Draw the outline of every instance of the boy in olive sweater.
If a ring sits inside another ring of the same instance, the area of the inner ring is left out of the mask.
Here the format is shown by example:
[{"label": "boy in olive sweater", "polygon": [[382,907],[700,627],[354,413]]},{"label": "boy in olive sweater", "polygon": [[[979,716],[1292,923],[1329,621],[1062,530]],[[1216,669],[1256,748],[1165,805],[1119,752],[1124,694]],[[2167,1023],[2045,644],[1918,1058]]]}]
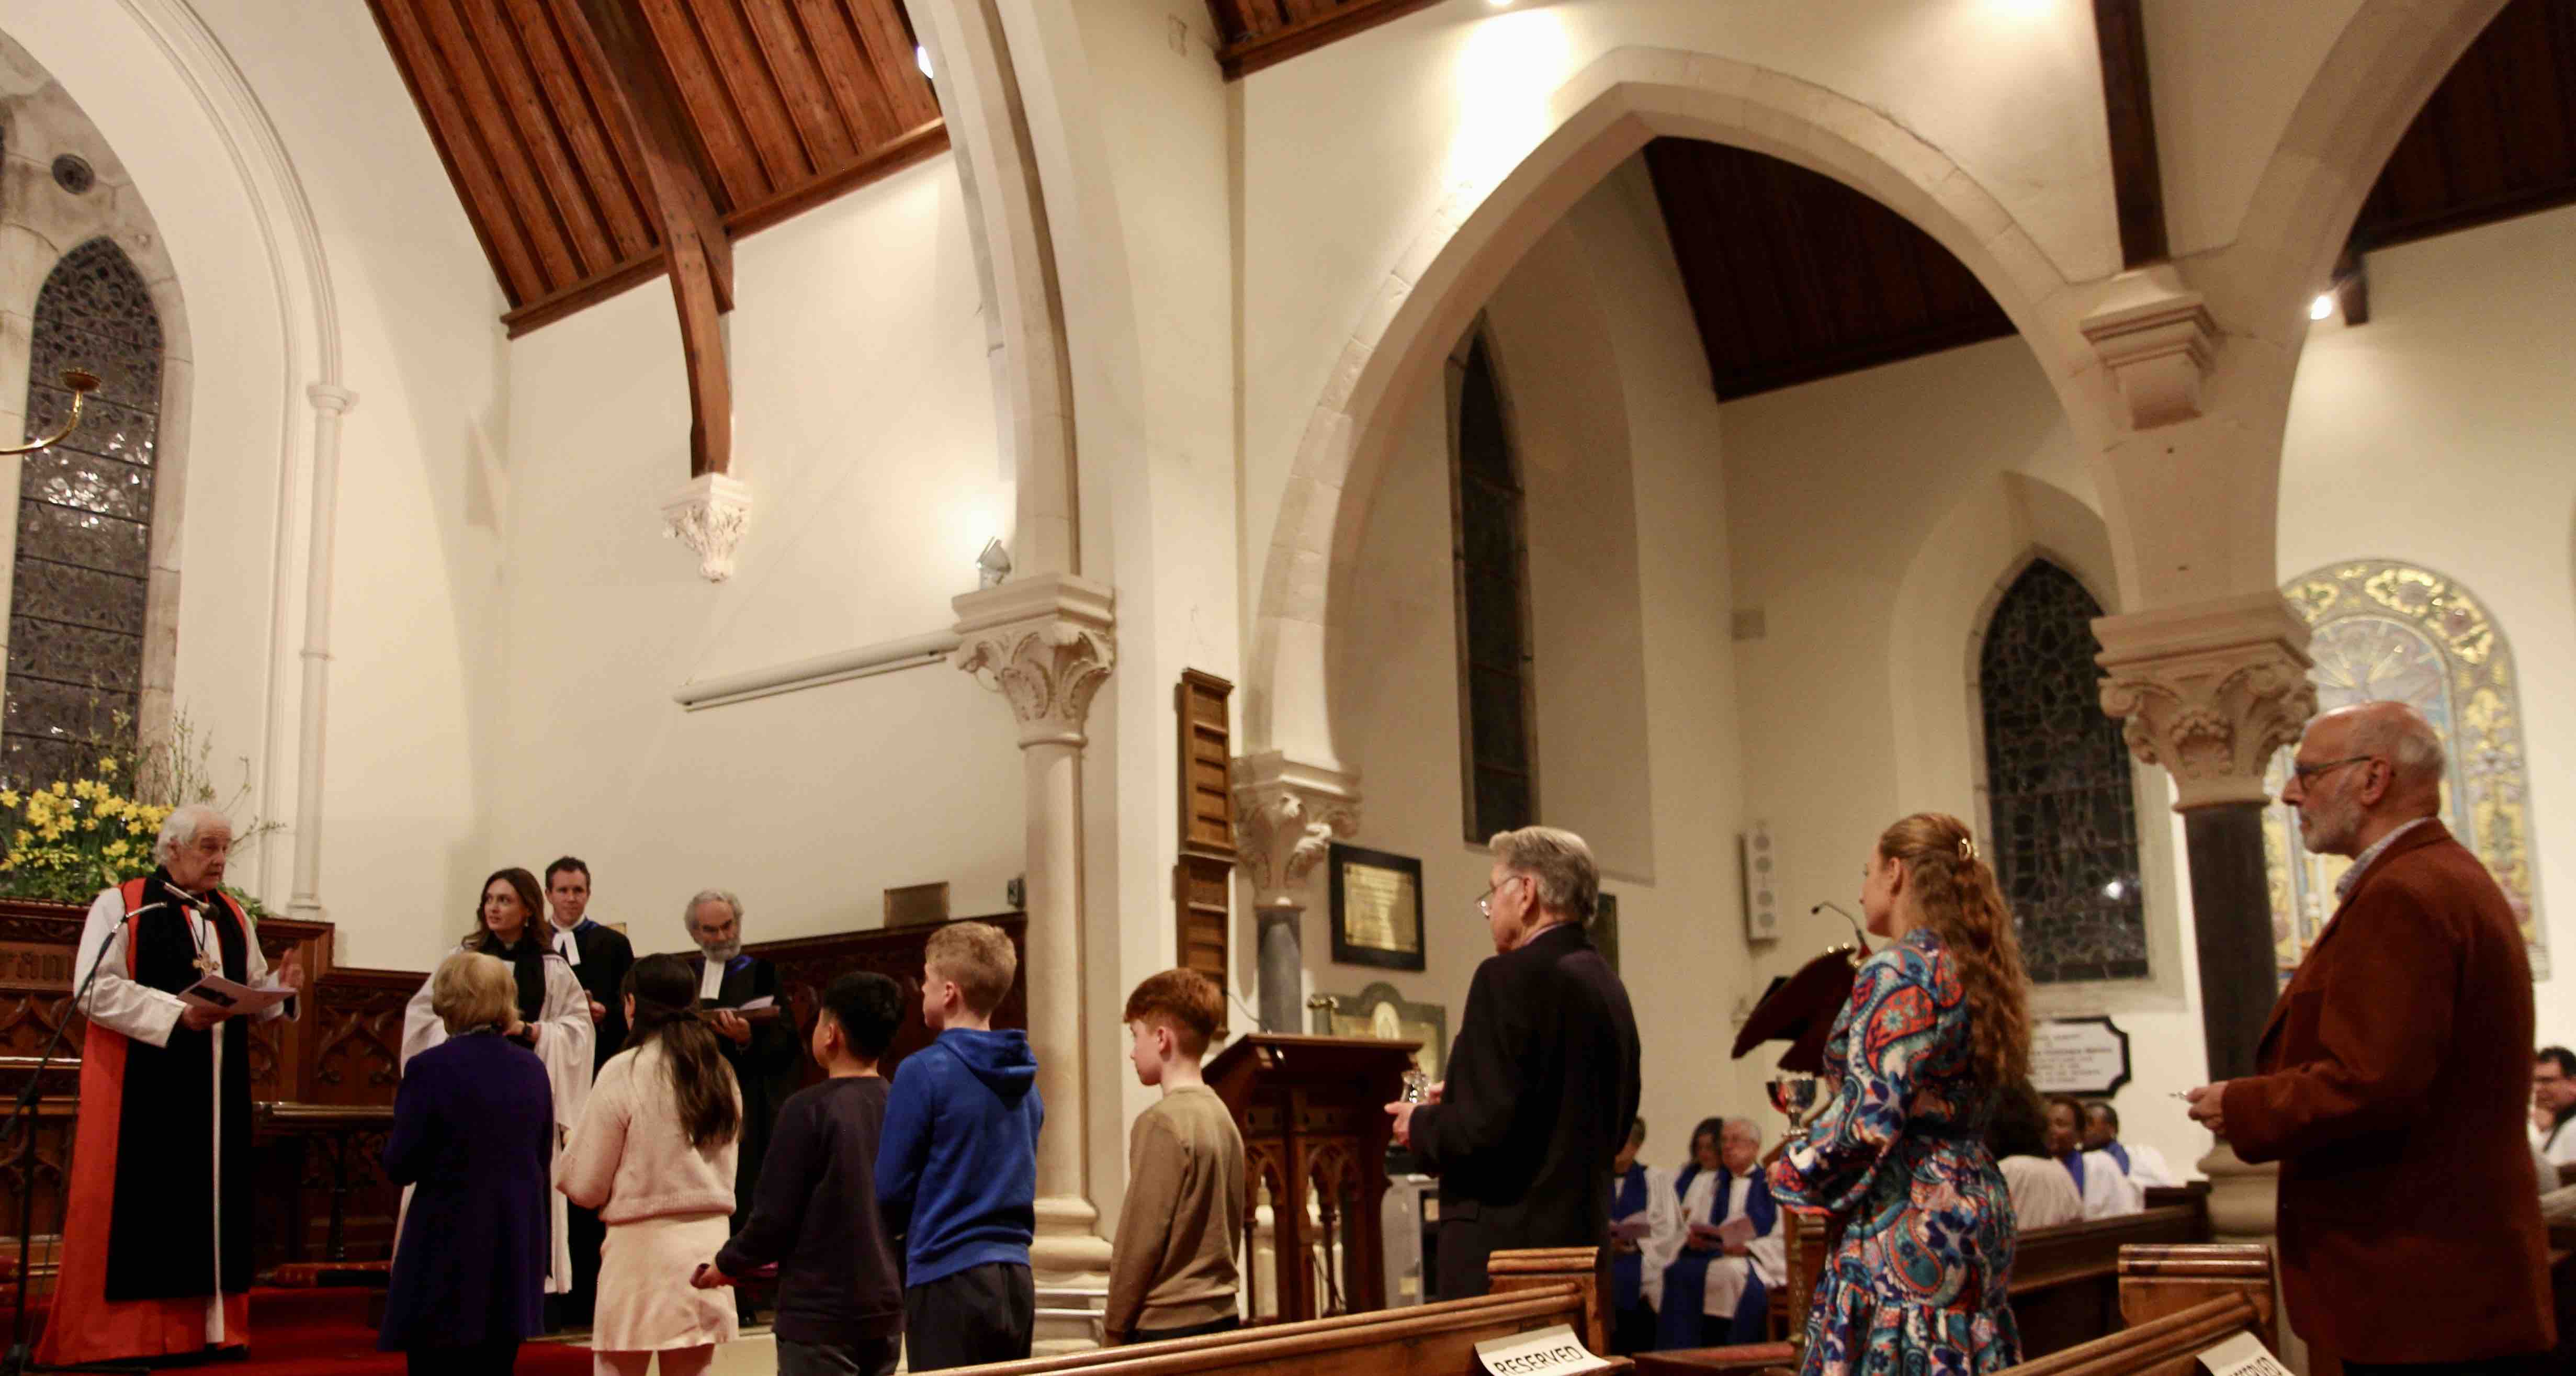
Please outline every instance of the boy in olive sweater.
[{"label": "boy in olive sweater", "polygon": [[1201,1059],[1223,1020],[1223,994],[1212,981],[1194,971],[1175,969],[1149,977],[1130,995],[1123,1017],[1132,1035],[1131,1061],[1143,1085],[1161,1087],[1162,1099],[1139,1118],[1131,1131],[1129,1185],[1115,1235],[1105,1328],[1111,1344],[1147,1342],[1228,1331],[1238,1326],[1238,1272],[1234,1248],[1244,1220],[1244,1146],[1231,1114],[1201,1079]]}]

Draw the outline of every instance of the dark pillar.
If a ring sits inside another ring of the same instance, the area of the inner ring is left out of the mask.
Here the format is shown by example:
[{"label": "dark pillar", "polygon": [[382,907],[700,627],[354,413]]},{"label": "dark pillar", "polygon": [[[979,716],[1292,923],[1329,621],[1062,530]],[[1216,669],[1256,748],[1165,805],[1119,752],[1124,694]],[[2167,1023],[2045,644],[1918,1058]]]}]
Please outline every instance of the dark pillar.
[{"label": "dark pillar", "polygon": [[2184,814],[2209,1075],[2212,1082],[2254,1073],[2257,1046],[2277,996],[2278,984],[2269,880],[2262,831],[2263,803],[2237,802],[2200,807]]}]

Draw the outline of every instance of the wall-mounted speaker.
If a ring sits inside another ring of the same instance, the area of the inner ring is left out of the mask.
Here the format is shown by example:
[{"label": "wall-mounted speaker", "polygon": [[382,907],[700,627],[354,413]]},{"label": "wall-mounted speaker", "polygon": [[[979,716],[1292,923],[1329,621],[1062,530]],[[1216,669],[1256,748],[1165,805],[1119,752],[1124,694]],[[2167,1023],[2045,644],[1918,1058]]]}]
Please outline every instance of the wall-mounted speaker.
[{"label": "wall-mounted speaker", "polygon": [[1767,821],[1756,821],[1739,838],[1747,937],[1753,941],[1773,940],[1780,936],[1780,906],[1777,884],[1779,876],[1778,861]]}]

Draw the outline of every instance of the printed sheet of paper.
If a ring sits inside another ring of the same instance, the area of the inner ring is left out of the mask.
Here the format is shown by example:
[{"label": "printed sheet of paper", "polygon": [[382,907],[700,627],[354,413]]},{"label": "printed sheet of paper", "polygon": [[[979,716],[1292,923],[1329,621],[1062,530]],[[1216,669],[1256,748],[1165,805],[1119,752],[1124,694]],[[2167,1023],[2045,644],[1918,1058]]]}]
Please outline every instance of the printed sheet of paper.
[{"label": "printed sheet of paper", "polygon": [[1589,1352],[1568,1324],[1477,1343],[1475,1350],[1484,1370],[1492,1376],[1562,1376],[1610,1369],[1610,1362]]},{"label": "printed sheet of paper", "polygon": [[2196,1360],[2212,1376],[2291,1376],[2289,1370],[2253,1334],[2241,1332],[2200,1353]]},{"label": "printed sheet of paper", "polygon": [[230,1014],[257,1014],[293,998],[295,991],[289,988],[256,988],[235,982],[218,975],[208,974],[179,995],[187,1003]]}]

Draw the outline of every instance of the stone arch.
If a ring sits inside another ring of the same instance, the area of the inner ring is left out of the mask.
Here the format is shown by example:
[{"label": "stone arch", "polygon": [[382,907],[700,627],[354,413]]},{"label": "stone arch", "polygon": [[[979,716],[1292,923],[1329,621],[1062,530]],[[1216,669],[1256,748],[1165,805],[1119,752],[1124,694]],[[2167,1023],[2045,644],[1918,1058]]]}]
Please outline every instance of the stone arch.
[{"label": "stone arch", "polygon": [[2300,101],[2261,175],[2228,258],[2245,260],[2214,285],[2237,284],[2245,294],[2228,328],[2295,347],[2307,331],[2306,305],[2327,279],[2358,214],[2399,139],[2468,47],[2504,6],[2507,0],[2438,0],[2417,4],[2363,5],[2345,28]]},{"label": "stone arch", "polygon": [[1377,473],[1392,446],[1393,412],[1445,355],[1451,341],[1530,246],[1610,170],[1658,135],[1699,138],[1759,151],[1834,178],[1881,201],[1926,231],[1974,272],[2012,319],[2083,434],[2097,439],[2117,429],[2115,395],[2077,324],[2080,316],[2066,277],[2003,207],[1958,164],[1883,113],[1816,84],[1734,59],[1668,49],[1625,47],[1606,53],[1569,79],[1549,100],[1549,132],[1490,183],[1462,182],[1435,208],[1376,292],[1308,419],[1284,489],[1255,604],[1244,726],[1250,747],[1337,771],[1340,766],[1328,704],[1328,645]]}]

